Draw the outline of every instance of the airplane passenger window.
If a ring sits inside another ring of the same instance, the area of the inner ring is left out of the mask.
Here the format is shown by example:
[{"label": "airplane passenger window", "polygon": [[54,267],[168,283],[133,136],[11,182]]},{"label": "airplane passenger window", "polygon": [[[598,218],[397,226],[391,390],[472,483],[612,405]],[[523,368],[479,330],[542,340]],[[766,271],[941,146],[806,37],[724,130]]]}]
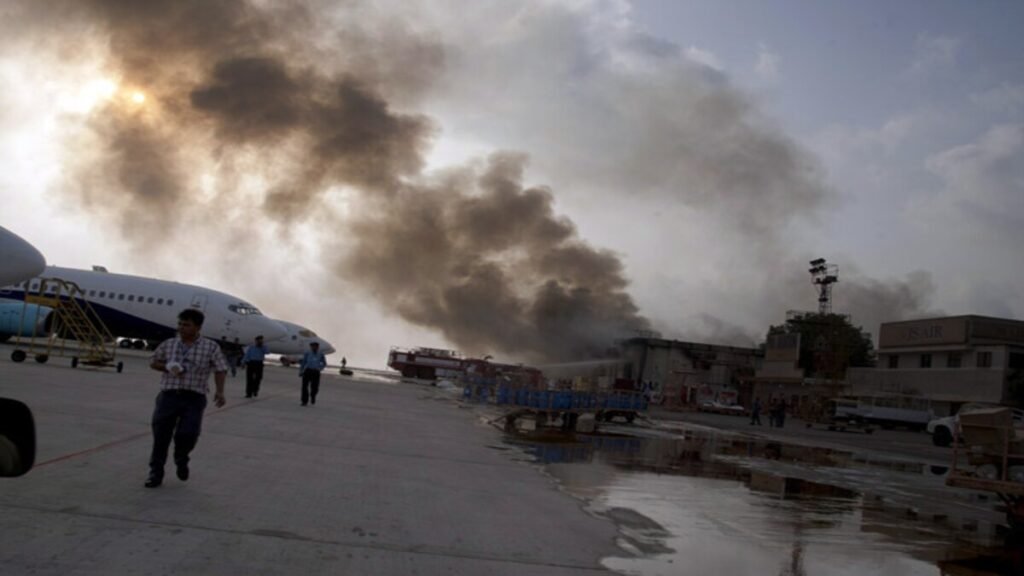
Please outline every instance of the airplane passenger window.
[{"label": "airplane passenger window", "polygon": [[102,298],[106,297],[106,292],[104,291],[100,291],[99,293],[99,297]]},{"label": "airplane passenger window", "polygon": [[89,296],[92,297],[93,297],[96,295],[96,291],[94,290],[90,290],[89,292]]},{"label": "airplane passenger window", "polygon": [[174,302],[173,300],[169,299],[167,302],[167,303],[169,306],[173,306]]},{"label": "airplane passenger window", "polygon": [[152,304],[154,302],[154,298],[152,297],[148,297],[146,302]]},{"label": "airplane passenger window", "polygon": [[139,295],[138,297],[137,295],[137,301],[139,302],[143,302],[144,300],[144,296]]},{"label": "airplane passenger window", "polygon": [[163,303],[163,298],[158,298],[156,303],[162,305]]},{"label": "airplane passenger window", "polygon": [[122,293],[120,294],[118,294],[118,300],[124,300],[124,296],[126,296]]},{"label": "airplane passenger window", "polygon": [[134,295],[128,295],[128,301],[134,301],[135,298]]}]

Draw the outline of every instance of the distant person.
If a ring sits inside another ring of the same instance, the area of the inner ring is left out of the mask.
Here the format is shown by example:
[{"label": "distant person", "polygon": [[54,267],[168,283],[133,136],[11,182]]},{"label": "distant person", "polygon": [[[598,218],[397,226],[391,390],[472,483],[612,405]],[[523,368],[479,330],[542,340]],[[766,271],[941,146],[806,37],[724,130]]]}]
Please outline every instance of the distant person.
[{"label": "distant person", "polygon": [[258,397],[259,390],[263,376],[265,355],[269,353],[269,349],[264,343],[262,335],[257,335],[253,344],[247,347],[242,360],[245,366],[246,372],[246,398]]},{"label": "distant person", "polygon": [[178,313],[178,336],[161,342],[153,354],[150,367],[162,373],[160,393],[156,396],[156,403],[152,418],[153,446],[149,464],[150,470],[144,487],[155,488],[162,484],[164,468],[172,438],[174,442],[174,459],[177,477],[184,482],[189,478],[189,455],[197,443],[207,399],[209,374],[213,370],[216,387],[214,402],[217,407],[225,406],[224,386],[228,365],[216,341],[199,336],[205,317],[201,311],[190,308]]},{"label": "distant person", "polygon": [[761,426],[762,424],[760,419],[760,415],[762,408],[760,397],[757,397],[754,402],[752,407],[751,414],[751,418],[750,425],[756,425]]},{"label": "distant person", "polygon": [[299,372],[301,379],[301,405],[304,406],[309,402],[315,405],[319,388],[321,372],[327,365],[326,358],[319,350],[319,343],[314,341],[310,343],[310,349],[304,353],[299,365]]},{"label": "distant person", "polygon": [[775,419],[775,423],[776,427],[783,428],[786,416],[786,411],[787,405],[785,399],[781,398],[775,408],[776,412]]},{"label": "distant person", "polygon": [[[236,370],[241,358],[240,350],[237,345],[235,346],[226,345],[221,348],[224,350],[225,357],[228,364],[230,373],[233,379],[236,375]],[[227,341],[222,339],[222,343]]]},{"label": "distant person", "polygon": [[341,360],[341,366],[343,369],[346,368],[347,364],[347,360],[344,356]]},{"label": "distant person", "polygon": [[770,398],[769,405],[767,410],[768,414],[769,424],[770,427],[775,427],[776,423],[775,419],[777,412],[776,408],[777,406],[777,398]]}]

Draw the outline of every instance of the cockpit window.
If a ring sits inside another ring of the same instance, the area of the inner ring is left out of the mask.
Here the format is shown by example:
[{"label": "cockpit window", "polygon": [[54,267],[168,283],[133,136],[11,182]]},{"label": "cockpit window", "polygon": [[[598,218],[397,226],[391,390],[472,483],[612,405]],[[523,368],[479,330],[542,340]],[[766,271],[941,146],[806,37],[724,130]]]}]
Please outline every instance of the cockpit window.
[{"label": "cockpit window", "polygon": [[228,306],[229,310],[243,316],[252,315],[262,315],[262,313],[255,307],[249,304],[242,302],[244,303],[233,304]]},{"label": "cockpit window", "polygon": [[307,338],[313,338],[318,336],[315,333],[310,330],[306,329],[302,329],[298,331],[300,335]]}]

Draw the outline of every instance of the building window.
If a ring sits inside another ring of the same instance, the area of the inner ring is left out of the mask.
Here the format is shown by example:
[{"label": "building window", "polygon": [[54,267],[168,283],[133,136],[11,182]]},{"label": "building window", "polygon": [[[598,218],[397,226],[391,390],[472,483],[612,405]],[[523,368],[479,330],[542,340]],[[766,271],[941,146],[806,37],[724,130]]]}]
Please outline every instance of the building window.
[{"label": "building window", "polygon": [[992,366],[992,353],[987,351],[978,351],[977,354],[977,368],[988,368]]},{"label": "building window", "polygon": [[962,357],[961,353],[957,352],[950,352],[947,357],[947,368],[960,368],[962,364]]},{"label": "building window", "polygon": [[893,354],[888,356],[888,369],[897,369],[899,365],[899,355]]},{"label": "building window", "polygon": [[932,354],[920,354],[920,368],[930,368],[932,363]]}]

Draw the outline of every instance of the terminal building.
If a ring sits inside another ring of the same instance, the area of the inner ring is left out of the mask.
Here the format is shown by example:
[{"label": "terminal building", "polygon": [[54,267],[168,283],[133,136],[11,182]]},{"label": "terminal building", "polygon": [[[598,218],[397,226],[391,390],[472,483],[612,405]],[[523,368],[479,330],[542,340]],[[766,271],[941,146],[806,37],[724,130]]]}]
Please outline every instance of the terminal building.
[{"label": "terminal building", "polygon": [[884,323],[880,326],[876,368],[850,368],[846,374],[849,393],[856,396],[902,395],[917,396],[930,400],[936,416],[954,413],[965,402],[975,402],[1024,406],[1024,321],[972,315]]}]

